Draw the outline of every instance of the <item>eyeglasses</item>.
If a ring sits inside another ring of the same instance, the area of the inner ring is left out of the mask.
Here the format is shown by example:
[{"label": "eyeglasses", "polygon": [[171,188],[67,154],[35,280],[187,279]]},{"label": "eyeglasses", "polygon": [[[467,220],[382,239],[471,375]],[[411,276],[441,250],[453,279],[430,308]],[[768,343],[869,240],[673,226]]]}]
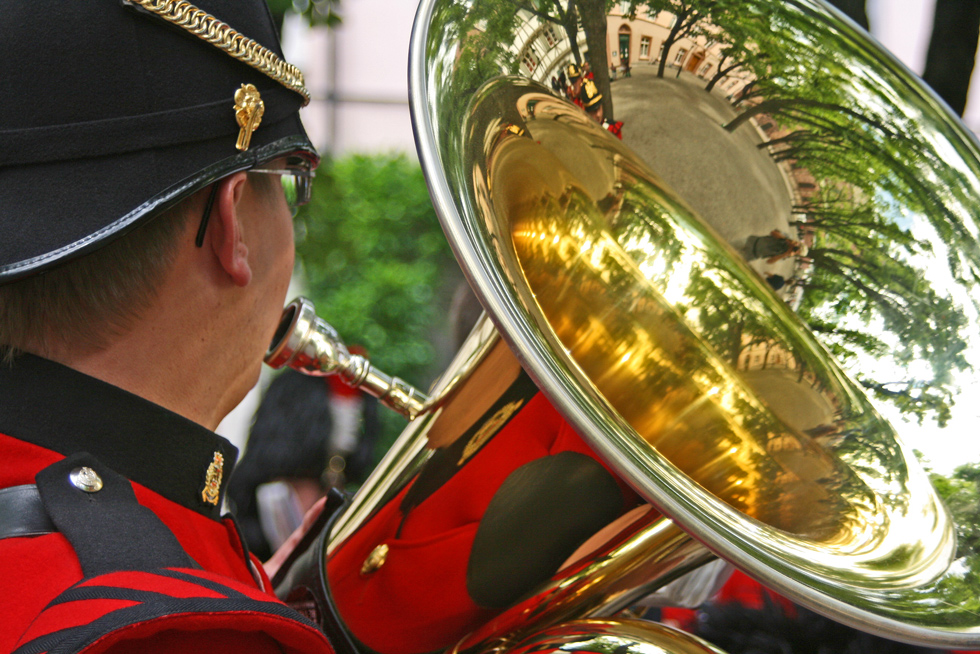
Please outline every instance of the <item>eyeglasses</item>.
[{"label": "eyeglasses", "polygon": [[308,204],[311,198],[312,182],[315,173],[307,167],[299,167],[294,166],[281,169],[261,169],[255,168],[246,170],[250,173],[278,175],[282,186],[287,203],[294,216],[298,207]]},{"label": "eyeglasses", "polygon": [[[315,175],[313,171],[305,161],[299,164],[289,164],[283,169],[271,169],[251,168],[245,172],[250,173],[274,175],[279,176],[286,201],[291,213],[295,217],[298,207],[305,205],[311,200],[312,180]],[[195,241],[196,247],[202,247],[212,208],[217,192],[218,184],[216,181],[212,186],[206,204],[202,220],[197,233]]]}]

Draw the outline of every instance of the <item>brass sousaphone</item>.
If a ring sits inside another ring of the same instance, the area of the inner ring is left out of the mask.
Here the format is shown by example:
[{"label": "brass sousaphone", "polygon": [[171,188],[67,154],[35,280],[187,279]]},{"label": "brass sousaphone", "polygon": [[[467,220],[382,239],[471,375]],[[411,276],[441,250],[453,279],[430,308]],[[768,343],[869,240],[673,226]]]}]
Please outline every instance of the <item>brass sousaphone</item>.
[{"label": "brass sousaphone", "polygon": [[[632,18],[598,0],[525,5],[507,0],[422,0],[411,43],[411,104],[419,152],[436,211],[466,276],[487,314],[427,396],[353,358],[307,303],[290,304],[267,361],[317,374],[341,374],[414,419],[368,482],[279,581],[283,597],[318,614],[342,648],[391,654],[454,652],[638,649],[678,653],[708,651],[708,645],[658,625],[612,616],[718,555],[798,603],[836,620],[892,639],[946,648],[980,649],[980,597],[976,556],[957,549],[956,527],[912,453],[870,399],[898,399],[928,425],[956,417],[977,344],[980,156],[977,141],[919,81],[854,25],[816,0],[677,0],[673,12],[638,9]],[[566,474],[550,454],[518,468],[500,483],[478,466],[538,391],[590,447],[596,461]],[[556,81],[566,64],[587,59],[604,114],[582,111]],[[575,530],[600,518],[581,516],[604,492],[602,468],[635,499],[587,534]],[[403,529],[427,503],[441,509],[408,539]],[[476,497],[492,497],[484,515],[469,515]],[[601,121],[624,120],[621,142]],[[453,482],[469,475],[475,485],[461,491]],[[610,69],[631,74],[611,82]],[[849,364],[846,373],[828,347]]]}]

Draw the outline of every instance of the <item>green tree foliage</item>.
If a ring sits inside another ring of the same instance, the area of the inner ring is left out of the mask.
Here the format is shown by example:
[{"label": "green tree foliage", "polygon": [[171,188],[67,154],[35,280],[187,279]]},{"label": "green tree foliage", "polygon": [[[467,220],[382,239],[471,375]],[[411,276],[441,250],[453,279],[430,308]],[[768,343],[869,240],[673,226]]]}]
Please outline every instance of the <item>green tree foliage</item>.
[{"label": "green tree foliage", "polygon": [[[859,372],[859,381],[877,397],[897,405],[904,413],[915,416],[920,422],[931,415],[941,427],[948,421],[953,400],[954,373],[969,368],[964,352],[967,344],[962,334],[968,327],[966,316],[950,299],[937,292],[910,259],[927,257],[933,250],[931,243],[916,238],[912,232],[882,218],[886,210],[873,201],[861,200],[851,187],[818,191],[801,209],[808,213],[809,221],[804,224],[815,230],[815,245],[809,253],[814,269],[799,313],[842,360],[861,352],[893,359],[907,372],[912,361],[923,360],[930,364],[932,377],[918,378],[908,372],[897,379],[875,379]],[[859,327],[878,321],[885,329],[877,332]]]},{"label": "green tree foliage", "polygon": [[971,570],[973,587],[980,581],[975,571],[980,571],[980,463],[971,463],[959,467],[948,477],[930,472],[930,481],[949,510],[956,524],[957,538],[957,546],[956,559],[966,558],[971,563],[967,567]]},{"label": "green tree foliage", "polygon": [[[578,47],[579,13],[576,7],[577,0],[505,0],[515,8],[522,9],[529,12],[540,19],[560,25],[564,31],[575,62],[581,64],[582,57]],[[584,0],[587,2],[594,3],[602,0]]]},{"label": "green tree foliage", "polygon": [[[678,4],[678,23],[690,24],[694,15],[702,16],[689,30],[716,35],[726,59],[739,62],[752,79],[735,103],[743,110],[724,127],[731,132],[762,116],[781,130],[763,145],[777,164],[808,173],[816,182],[816,193],[805,195],[795,210],[808,216],[806,225],[816,237],[809,254],[813,274],[804,293],[801,315],[839,357],[856,359],[861,353],[889,359],[895,368],[919,371],[883,380],[866,375],[860,382],[875,396],[889,401],[921,421],[928,416],[943,425],[948,421],[955,394],[956,372],[969,369],[965,353],[970,325],[962,306],[945,289],[936,287],[924,270],[936,257],[930,244],[910,226],[928,224],[949,248],[943,251],[952,278],[966,286],[980,280],[980,250],[969,226],[974,222],[974,203],[969,199],[970,177],[978,172],[961,139],[942,123],[922,124],[927,102],[910,94],[898,98],[888,90],[907,86],[899,74],[883,68],[856,36],[793,5],[778,5],[761,12],[762,3],[744,3],[742,12],[732,12],[712,0],[656,0],[656,5]],[[927,362],[931,375],[909,364],[915,361]],[[964,153],[959,163],[948,158]]]},{"label": "green tree foliage", "polygon": [[750,39],[753,35],[752,30],[743,27],[744,23],[732,21],[729,28],[724,34],[719,51],[720,58],[718,64],[718,69],[709,81],[705,88],[705,92],[711,92],[716,84],[742,67],[751,60],[759,60],[767,55],[760,53]]},{"label": "green tree foliage", "polygon": [[587,55],[598,90],[602,94],[606,117],[613,117],[613,107],[606,50],[606,15],[615,0],[474,0],[470,2],[447,3],[440,10],[435,22],[447,32],[444,41],[459,43],[459,49],[452,60],[446,60],[447,69],[444,74],[453,76],[452,87],[458,94],[462,103],[485,82],[500,75],[520,75],[520,60],[513,50],[520,30],[530,17],[559,26],[564,34],[572,58],[580,64],[583,60],[578,41],[580,32],[584,31],[589,51]]},{"label": "green tree foliage", "polygon": [[493,0],[474,3],[472,7],[451,4],[445,11],[460,15],[455,21],[460,26],[459,33],[453,37],[460,39],[460,50],[452,73],[459,83],[453,84],[465,94],[472,94],[487,80],[502,74],[517,74],[520,61],[510,49],[521,21],[517,11],[518,5],[510,0]]},{"label": "green tree foliage", "polygon": [[[434,212],[420,167],[402,155],[372,156],[354,155],[322,163],[315,178],[312,202],[297,216],[297,268],[320,315],[337,329],[348,344],[361,344],[376,367],[424,389],[436,372],[437,356],[431,340],[435,325],[445,324],[446,297],[461,277]],[[387,444],[398,421],[389,420]]]}]

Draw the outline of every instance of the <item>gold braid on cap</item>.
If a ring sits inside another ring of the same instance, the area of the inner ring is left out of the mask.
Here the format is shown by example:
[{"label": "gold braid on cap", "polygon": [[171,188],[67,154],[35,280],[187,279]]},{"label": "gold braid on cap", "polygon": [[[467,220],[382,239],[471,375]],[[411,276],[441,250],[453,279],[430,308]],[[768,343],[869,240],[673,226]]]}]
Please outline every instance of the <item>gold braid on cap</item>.
[{"label": "gold braid on cap", "polygon": [[233,57],[254,68],[291,90],[300,94],[304,98],[303,107],[309,103],[310,95],[304,84],[302,72],[296,67],[284,61],[273,52],[252,39],[246,37],[231,27],[205,11],[184,0],[124,0],[129,4],[140,7],[218,47]]}]

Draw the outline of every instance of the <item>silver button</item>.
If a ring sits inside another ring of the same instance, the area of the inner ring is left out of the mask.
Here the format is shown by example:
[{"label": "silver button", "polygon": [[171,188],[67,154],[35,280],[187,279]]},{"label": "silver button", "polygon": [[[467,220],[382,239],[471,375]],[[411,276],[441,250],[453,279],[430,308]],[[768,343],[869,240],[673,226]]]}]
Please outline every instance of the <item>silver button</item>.
[{"label": "silver button", "polygon": [[72,484],[77,488],[85,492],[92,493],[96,492],[102,489],[103,483],[98,474],[92,469],[88,467],[80,467],[71,471],[69,476]]}]

